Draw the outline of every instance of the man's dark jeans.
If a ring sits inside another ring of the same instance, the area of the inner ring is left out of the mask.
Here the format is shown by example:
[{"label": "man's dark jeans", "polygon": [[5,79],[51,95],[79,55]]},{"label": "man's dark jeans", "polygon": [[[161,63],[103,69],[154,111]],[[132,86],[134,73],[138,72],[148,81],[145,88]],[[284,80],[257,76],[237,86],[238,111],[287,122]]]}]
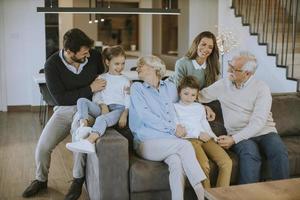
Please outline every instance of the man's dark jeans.
[{"label": "man's dark jeans", "polygon": [[260,179],[260,172],[262,159],[261,152],[265,156],[270,164],[271,170],[272,180],[284,179],[289,178],[289,166],[288,153],[286,148],[282,141],[277,133],[272,132],[265,135],[254,137],[240,142],[232,147],[233,151],[238,155],[239,159],[239,184],[242,184],[258,182]]}]

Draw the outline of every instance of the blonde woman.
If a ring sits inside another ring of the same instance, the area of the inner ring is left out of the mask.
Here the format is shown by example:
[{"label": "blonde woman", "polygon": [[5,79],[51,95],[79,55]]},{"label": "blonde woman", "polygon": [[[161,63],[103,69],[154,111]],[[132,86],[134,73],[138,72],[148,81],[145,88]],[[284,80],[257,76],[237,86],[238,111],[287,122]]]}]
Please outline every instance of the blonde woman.
[{"label": "blonde woman", "polygon": [[192,144],[188,141],[178,137],[183,134],[184,128],[180,125],[175,125],[175,112],[173,104],[178,100],[178,94],[175,84],[167,80],[162,82],[161,78],[165,75],[165,65],[158,57],[152,56],[147,56],[139,59],[137,63],[137,70],[139,79],[144,83],[137,82],[132,84],[130,95],[131,103],[129,111],[129,126],[134,136],[134,146],[137,153],[145,159],[156,161],[164,161],[169,167],[169,183],[173,200],[184,200],[184,186],[185,177],[186,175],[199,199],[204,199],[204,191],[201,183],[206,177],[197,160]]}]

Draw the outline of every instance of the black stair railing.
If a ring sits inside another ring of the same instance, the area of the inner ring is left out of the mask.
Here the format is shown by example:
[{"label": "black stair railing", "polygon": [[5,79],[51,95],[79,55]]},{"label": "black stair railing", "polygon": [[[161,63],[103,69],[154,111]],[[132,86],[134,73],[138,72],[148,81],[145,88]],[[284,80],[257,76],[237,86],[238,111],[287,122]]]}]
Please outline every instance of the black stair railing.
[{"label": "black stair railing", "polygon": [[261,45],[267,45],[268,55],[276,56],[277,66],[287,68],[287,78],[293,79],[300,78],[300,18],[299,14],[300,10],[300,0],[232,0],[232,6],[236,16],[241,16],[243,25],[250,25],[250,34],[254,35],[258,35],[258,43]]}]

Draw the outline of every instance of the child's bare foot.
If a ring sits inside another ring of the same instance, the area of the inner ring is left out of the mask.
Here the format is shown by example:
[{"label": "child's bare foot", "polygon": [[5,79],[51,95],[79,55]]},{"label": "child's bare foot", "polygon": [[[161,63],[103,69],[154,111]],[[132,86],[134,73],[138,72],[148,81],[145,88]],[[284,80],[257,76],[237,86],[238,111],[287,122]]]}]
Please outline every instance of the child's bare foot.
[{"label": "child's bare foot", "polygon": [[89,137],[87,138],[86,138],[90,143],[94,144],[99,137],[100,137],[99,134],[95,133],[90,133]]},{"label": "child's bare foot", "polygon": [[84,127],[88,126],[88,120],[86,119],[81,119],[80,122],[80,127]]}]

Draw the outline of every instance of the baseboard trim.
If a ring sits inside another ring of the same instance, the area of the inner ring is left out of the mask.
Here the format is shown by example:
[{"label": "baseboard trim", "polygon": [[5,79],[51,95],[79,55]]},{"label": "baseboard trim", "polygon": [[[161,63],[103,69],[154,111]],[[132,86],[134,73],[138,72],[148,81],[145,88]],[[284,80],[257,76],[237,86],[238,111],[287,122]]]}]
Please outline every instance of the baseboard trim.
[{"label": "baseboard trim", "polygon": [[19,106],[7,106],[7,112],[39,112],[40,108],[40,106],[23,105],[17,105]]}]

